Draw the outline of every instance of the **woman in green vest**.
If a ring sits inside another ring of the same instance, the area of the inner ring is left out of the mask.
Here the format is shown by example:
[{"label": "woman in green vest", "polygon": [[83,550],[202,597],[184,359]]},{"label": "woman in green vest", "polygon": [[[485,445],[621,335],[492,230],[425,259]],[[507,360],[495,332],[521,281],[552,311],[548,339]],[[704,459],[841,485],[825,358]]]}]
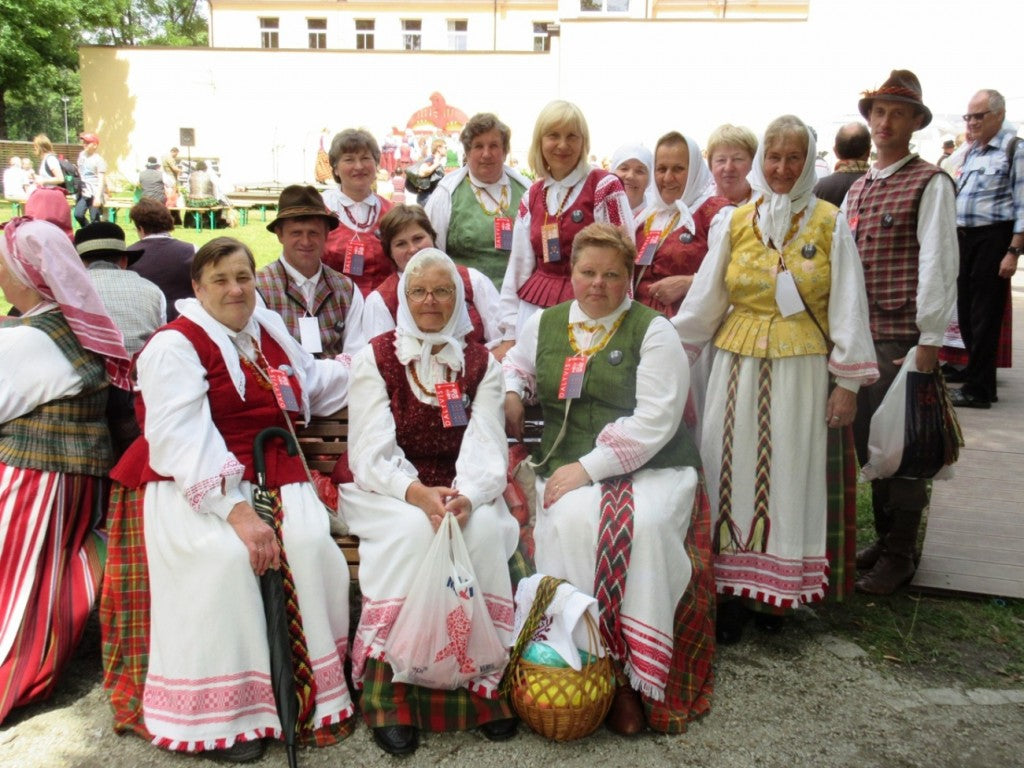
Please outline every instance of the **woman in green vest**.
[{"label": "woman in green vest", "polygon": [[593,223],[577,233],[573,244],[571,280],[574,299],[532,315],[504,361],[507,427],[513,436],[522,437],[523,398],[535,395],[543,410],[544,432],[536,464],[538,509],[535,530],[537,571],[564,579],[598,598],[602,638],[617,664],[619,686],[606,725],[616,732],[631,736],[647,727],[664,732],[683,732],[688,721],[708,711],[713,684],[711,661],[714,648],[708,506],[700,484],[699,457],[682,419],[689,383],[688,365],[668,319],[628,297],[637,250],[631,239],[613,224]]}]

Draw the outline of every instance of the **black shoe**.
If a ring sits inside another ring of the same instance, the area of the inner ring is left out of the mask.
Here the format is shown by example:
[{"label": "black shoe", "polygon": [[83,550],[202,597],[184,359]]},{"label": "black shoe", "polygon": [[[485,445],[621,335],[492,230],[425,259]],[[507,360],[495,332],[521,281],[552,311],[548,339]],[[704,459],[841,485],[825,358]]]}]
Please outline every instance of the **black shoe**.
[{"label": "black shoe", "polygon": [[396,756],[410,755],[415,752],[419,745],[418,731],[414,726],[402,725],[391,725],[372,729],[373,739],[387,753]]},{"label": "black shoe", "polygon": [[966,392],[962,389],[954,389],[950,391],[950,398],[953,405],[957,407],[984,409],[992,408],[990,400],[978,398]]},{"label": "black shoe", "polygon": [[250,741],[236,741],[234,745],[228,748],[208,751],[207,755],[210,759],[221,762],[238,763],[245,763],[257,761],[263,756],[265,749],[265,742],[261,739]]},{"label": "black shoe", "polygon": [[786,616],[763,613],[755,613],[754,619],[756,627],[763,632],[770,634],[776,634],[780,632],[786,621]]},{"label": "black shoe", "polygon": [[491,721],[482,725],[479,729],[486,739],[493,742],[497,742],[509,740],[516,735],[518,727],[518,719],[514,718],[507,718]]},{"label": "black shoe", "polygon": [[944,378],[947,383],[964,383],[966,379],[965,372],[963,369],[957,369],[947,365],[943,365],[941,370]]},{"label": "black shoe", "polygon": [[718,605],[716,623],[716,641],[722,645],[730,645],[738,643],[742,638],[743,628],[749,617],[749,611],[737,600],[733,599]]}]

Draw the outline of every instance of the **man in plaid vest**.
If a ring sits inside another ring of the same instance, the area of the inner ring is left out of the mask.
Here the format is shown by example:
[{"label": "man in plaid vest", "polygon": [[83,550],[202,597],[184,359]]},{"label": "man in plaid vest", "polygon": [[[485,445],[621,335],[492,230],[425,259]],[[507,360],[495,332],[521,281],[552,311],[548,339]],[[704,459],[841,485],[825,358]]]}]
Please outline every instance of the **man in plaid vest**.
[{"label": "man in plaid vest", "polygon": [[[877,154],[876,162],[850,189],[843,206],[861,256],[869,305],[870,325],[880,373],[880,381],[859,391],[854,431],[859,462],[866,463],[870,422],[910,349],[916,346],[915,361],[917,371],[932,371],[937,365],[939,350],[956,298],[957,250],[955,191],[950,177],[909,150],[912,134],[930,123],[933,115],[923,103],[919,78],[907,70],[895,70],[878,90],[865,92],[858,108],[868,123]],[[871,594],[890,594],[911,580],[916,568],[916,544],[922,513],[930,500],[929,481],[887,478],[872,482],[872,499],[877,541],[857,554],[857,569],[865,573],[856,581],[857,590]]]},{"label": "man in plaid vest", "polygon": [[276,234],[282,246],[282,257],[263,268],[256,274],[256,287],[265,307],[281,315],[291,335],[308,351],[318,357],[332,357],[342,353],[353,354],[366,345],[362,324],[363,298],[349,278],[321,263],[328,233],[339,225],[337,217],[325,207],[319,191],[312,186],[292,185],[282,190],[279,200],[277,217],[266,228]]}]

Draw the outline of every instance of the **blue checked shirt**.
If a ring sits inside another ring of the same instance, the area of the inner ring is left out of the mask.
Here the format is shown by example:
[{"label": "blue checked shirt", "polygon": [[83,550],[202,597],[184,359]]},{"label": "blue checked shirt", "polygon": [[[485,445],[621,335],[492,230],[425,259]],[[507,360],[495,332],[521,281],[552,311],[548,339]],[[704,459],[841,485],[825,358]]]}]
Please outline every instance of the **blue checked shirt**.
[{"label": "blue checked shirt", "polygon": [[1011,168],[1007,161],[1007,149],[1011,141],[1016,141],[1016,134],[1004,128],[985,145],[972,147],[967,154],[957,185],[957,227],[974,227],[1009,221],[1014,222],[1013,233],[1018,234],[1024,232],[1024,145],[1018,146]]}]

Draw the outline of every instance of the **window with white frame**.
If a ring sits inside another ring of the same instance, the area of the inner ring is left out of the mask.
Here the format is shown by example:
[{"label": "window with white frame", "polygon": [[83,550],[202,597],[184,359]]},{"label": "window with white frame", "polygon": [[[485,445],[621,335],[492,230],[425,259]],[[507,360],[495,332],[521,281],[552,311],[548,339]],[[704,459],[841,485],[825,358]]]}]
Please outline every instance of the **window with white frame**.
[{"label": "window with white frame", "polygon": [[548,29],[550,22],[533,22],[533,51],[538,52],[550,51],[550,37]]},{"label": "window with white frame", "polygon": [[265,49],[275,48],[279,48],[279,18],[275,17],[260,17],[261,43],[261,47]]},{"label": "window with white frame", "polygon": [[402,19],[403,43],[403,50],[422,50],[422,19]]},{"label": "window with white frame", "polygon": [[373,50],[374,46],[375,19],[355,19],[356,41],[356,50]]},{"label": "window with white frame", "polygon": [[580,11],[586,13],[625,13],[629,11],[629,4],[630,0],[580,0]]},{"label": "window with white frame", "polygon": [[468,20],[462,20],[450,19],[447,21],[448,37],[448,50],[463,51],[467,49],[468,29]]},{"label": "window with white frame", "polygon": [[308,42],[309,49],[324,49],[327,47],[326,42],[327,19],[323,18],[307,18]]}]

